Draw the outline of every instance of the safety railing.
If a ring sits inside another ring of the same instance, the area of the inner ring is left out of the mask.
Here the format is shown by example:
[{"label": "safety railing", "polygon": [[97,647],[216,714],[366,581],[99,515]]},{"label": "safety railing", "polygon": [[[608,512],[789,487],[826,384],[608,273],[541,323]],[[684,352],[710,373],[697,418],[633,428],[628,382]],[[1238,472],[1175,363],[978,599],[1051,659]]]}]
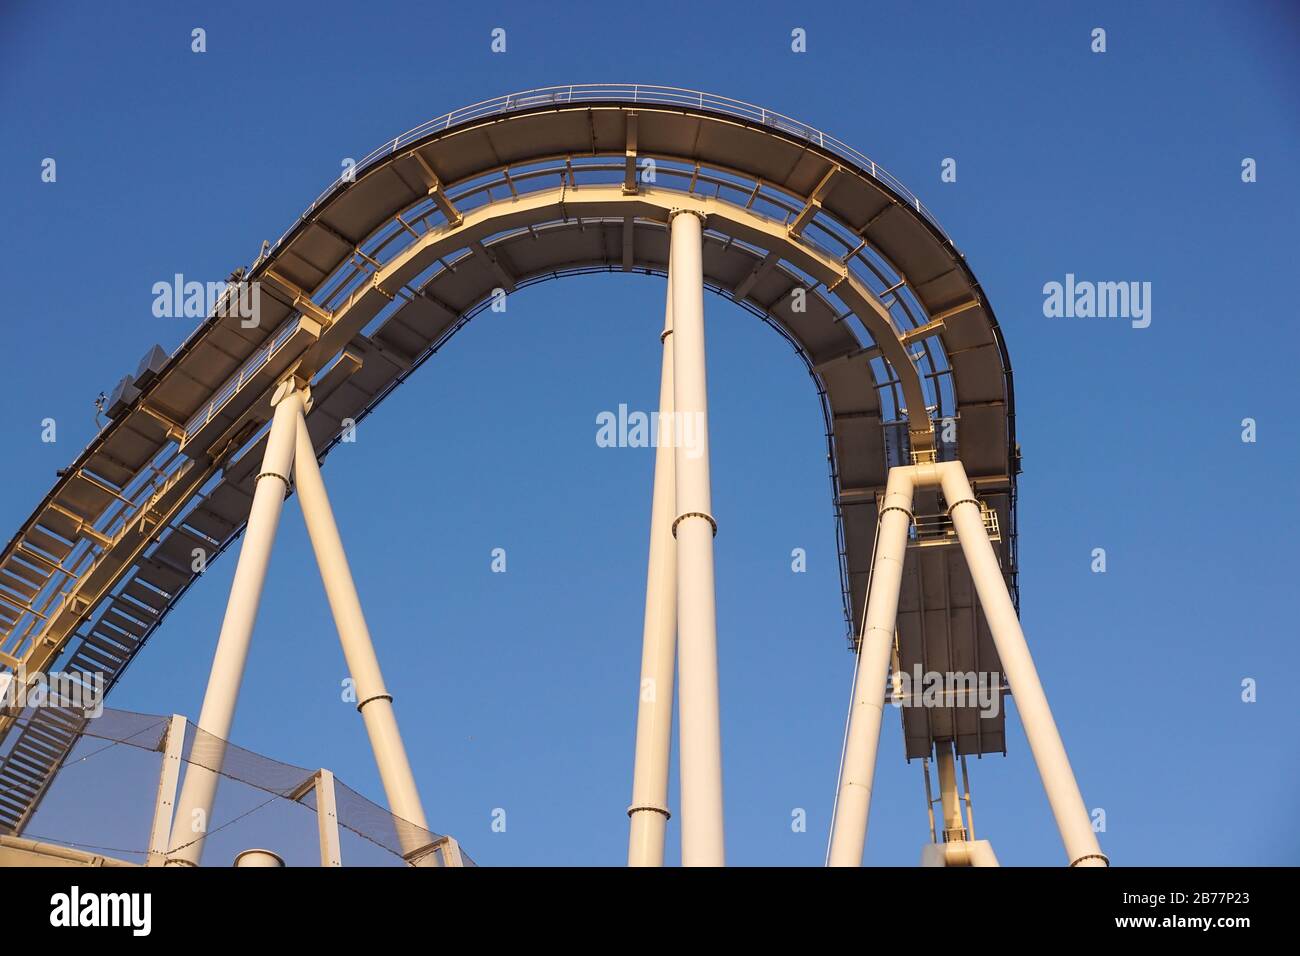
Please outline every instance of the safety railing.
[{"label": "safety railing", "polygon": [[[475,120],[549,105],[562,106],[579,103],[620,102],[685,107],[727,115],[766,126],[816,145],[852,163],[900,196],[945,237],[949,238],[937,219],[901,181],[861,152],[816,128],[783,114],[735,99],[714,94],[663,86],[632,84],[578,84],[542,88],[507,94],[457,109],[421,124],[373,150],[360,160],[352,172],[354,176],[375,163],[432,134]],[[318,196],[301,218],[306,217],[344,181],[342,176]]]},{"label": "safety railing", "polygon": [[[954,545],[958,543],[955,526],[947,513],[915,515],[910,545],[916,547],[927,547],[941,545]],[[1002,537],[998,515],[984,500],[978,502],[985,530],[991,541],[1000,542]]]},{"label": "safety railing", "polygon": [[218,415],[222,410],[291,337],[300,324],[301,314],[295,314],[288,319],[267,343],[260,347],[241,367],[238,372],[230,377],[208,403],[198,410],[186,423],[184,429],[187,439]]}]

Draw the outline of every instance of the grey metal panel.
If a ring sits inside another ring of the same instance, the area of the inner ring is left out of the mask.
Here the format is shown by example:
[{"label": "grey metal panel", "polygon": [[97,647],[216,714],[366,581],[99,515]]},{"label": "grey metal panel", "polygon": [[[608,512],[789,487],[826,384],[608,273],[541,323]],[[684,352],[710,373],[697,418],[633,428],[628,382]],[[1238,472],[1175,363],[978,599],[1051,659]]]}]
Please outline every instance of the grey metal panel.
[{"label": "grey metal panel", "polygon": [[[322,278],[328,275],[340,259],[350,255],[355,244],[346,242],[343,238],[313,223],[294,242],[292,250],[299,260]],[[314,287],[317,282],[311,282],[307,287]]]},{"label": "grey metal panel", "polygon": [[169,606],[169,602],[166,596],[155,590],[146,586],[140,580],[133,580],[125,587],[124,592],[140,602],[149,606],[156,612],[164,612]]},{"label": "grey metal panel", "polygon": [[56,536],[38,526],[28,531],[25,537],[25,543],[45,554],[53,556],[57,560],[61,560],[69,554],[73,547],[73,543]]},{"label": "grey metal panel", "polygon": [[184,517],[185,524],[212,540],[219,541],[225,540],[238,526],[238,522],[230,521],[215,512],[205,505],[199,505],[192,510]]},{"label": "grey metal panel", "polygon": [[61,504],[64,495],[71,484],[68,484],[52,502],[50,507],[46,508],[39,517],[38,525],[44,530],[69,541],[75,541],[79,533],[79,524],[77,519],[62,512],[55,506]]},{"label": "grey metal panel", "polygon": [[854,231],[859,233],[886,209],[896,204],[894,200],[873,184],[859,177],[845,175],[836,177],[822,200],[824,207],[836,214]]},{"label": "grey metal panel", "polygon": [[480,173],[501,164],[487,132],[487,125],[455,131],[417,149],[445,185],[459,183]]},{"label": "grey metal panel", "polygon": [[885,212],[870,226],[865,235],[887,252],[890,259],[908,278],[913,287],[919,287],[938,276],[945,274],[954,266],[953,258],[923,221],[909,211],[908,207],[899,205]]},{"label": "grey metal panel", "polygon": [[1005,712],[1001,695],[1001,667],[959,548],[955,545],[909,548],[904,571],[905,586],[899,604],[898,641],[900,669],[907,675],[983,674],[988,681],[987,691],[997,702],[987,713],[974,701],[937,707],[901,707],[907,759],[930,756],[934,740],[954,739],[960,754],[1005,752]]},{"label": "grey metal panel", "polygon": [[105,480],[109,483],[118,487],[122,487],[136,474],[138,469],[133,469],[104,449],[100,448],[93,454],[89,456],[82,469]]},{"label": "grey metal panel", "polygon": [[[129,421],[106,437],[99,450],[108,455],[115,461],[136,473],[148,463],[157,452],[158,442],[134,427],[138,418],[146,417],[141,413],[136,413]],[[69,477],[68,484],[73,480]]]},{"label": "grey metal panel", "polygon": [[[912,288],[929,314],[934,315],[970,302],[975,299],[975,294],[966,276],[950,262],[948,268],[927,281],[912,283]],[[987,335],[991,338],[988,328],[987,317],[982,315],[964,315],[953,318],[968,326],[974,325],[981,319]],[[956,340],[949,338],[945,329],[945,344],[950,348],[962,347]]]},{"label": "grey metal panel", "polygon": [[48,579],[48,573],[39,570],[24,561],[17,555],[4,563],[4,571],[20,579],[38,587]]},{"label": "grey metal panel", "polygon": [[[193,377],[185,370],[177,369],[162,380],[156,387],[156,393],[151,393],[150,397],[151,403],[156,402],[174,418],[181,421],[186,420],[209,399],[215,386],[211,386]],[[208,352],[216,362],[224,362],[232,372],[238,363],[219,357],[209,349]],[[115,432],[108,440],[116,436]]]},{"label": "grey metal panel", "polygon": [[[879,395],[867,358],[861,355],[829,362],[819,373],[826,388],[833,413],[838,414],[868,411],[879,411],[880,406]],[[883,437],[877,436],[877,444],[883,443]]]},{"label": "grey metal panel", "polygon": [[[993,345],[996,341],[990,324],[986,315],[981,307],[973,307],[946,319],[943,335],[943,341],[949,355],[962,350],[988,345]],[[927,306],[931,307],[932,312],[940,311],[951,303],[947,302],[933,306],[923,298]],[[999,367],[999,378],[1002,371]]]},{"label": "grey metal panel", "polygon": [[317,229],[297,238],[291,247],[285,250],[277,256],[275,268],[277,274],[304,289],[313,289],[328,277],[331,269],[318,267],[301,254],[305,247],[313,245],[308,237],[313,234],[319,234],[321,230]]},{"label": "grey metal panel", "polygon": [[537,156],[557,155],[573,151],[590,152],[592,143],[592,130],[589,113],[586,109],[568,109],[522,117],[521,123],[495,123],[484,128],[483,132],[499,165],[523,162]]},{"label": "grey metal panel", "polygon": [[834,432],[841,489],[868,489],[877,488],[885,481],[886,469],[884,449],[879,413],[864,412],[849,416],[836,416],[834,423]]},{"label": "grey metal panel", "polygon": [[28,582],[12,574],[6,570],[0,569],[0,587],[19,596],[24,601],[29,601],[38,589]]},{"label": "grey metal panel", "polygon": [[159,590],[172,595],[176,594],[187,578],[175,568],[155,560],[149,559],[140,563],[138,573],[142,580]]},{"label": "grey metal panel", "polygon": [[393,210],[406,206],[422,195],[415,192],[387,166],[380,166],[366,173],[348,187],[338,199],[319,215],[320,221],[351,241],[360,241],[376,227],[376,210],[386,210],[385,222]]},{"label": "grey metal panel", "polygon": [[[788,290],[783,294],[774,298],[765,310],[779,318],[784,326],[793,334],[815,363],[830,359],[859,343],[846,326],[836,322],[836,311],[818,294],[804,293],[804,312],[795,312],[793,292]],[[756,286],[752,298],[755,302],[770,292],[770,284],[760,281]],[[771,283],[784,282],[793,284],[788,277],[780,276]]]},{"label": "grey metal panel", "polygon": [[[766,135],[730,122],[706,120],[692,120],[698,130],[693,140],[678,147],[679,153],[709,156],[745,157],[744,167],[747,172],[771,182],[785,183],[807,155],[807,147]],[[802,187],[806,182],[808,190],[816,186],[822,172],[828,165],[824,159],[810,159],[811,167],[796,185]]]},{"label": "grey metal panel", "polygon": [[66,485],[55,499],[57,503],[75,512],[84,520],[92,522],[97,519],[106,507],[116,500],[110,492],[79,475]]},{"label": "grey metal panel", "polygon": [[954,382],[958,404],[1000,402],[1005,401],[1005,387],[1002,377],[1001,357],[996,346],[989,345],[961,351],[949,356],[954,372]]},{"label": "grey metal panel", "polygon": [[957,438],[963,464],[971,478],[1005,475],[1007,455],[1006,405],[998,404],[961,406],[957,423]]}]

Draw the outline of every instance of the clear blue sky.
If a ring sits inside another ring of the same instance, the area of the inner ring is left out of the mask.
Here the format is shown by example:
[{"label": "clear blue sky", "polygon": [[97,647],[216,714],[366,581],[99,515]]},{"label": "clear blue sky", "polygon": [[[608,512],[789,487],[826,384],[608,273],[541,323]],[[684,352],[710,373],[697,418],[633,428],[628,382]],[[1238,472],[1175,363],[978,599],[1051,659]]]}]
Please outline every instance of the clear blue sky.
[{"label": "clear blue sky", "polygon": [[[351,158],[444,111],[517,89],[574,82],[629,81],[703,89],[775,108],[828,131],[882,163],[923,198],[966,254],[1001,319],[1013,361],[1025,468],[1020,507],[1023,622],[1088,804],[1107,811],[1103,848],[1120,864],[1297,864],[1296,539],[1295,296],[1300,18],[1292,4],[734,4],[716,17],[697,4],[10,3],[0,11],[0,259],[4,348],[0,352],[0,523],[7,539],[94,431],[92,402],[157,342],[174,349],[193,320],[153,318],[151,286],[176,274],[219,280],[280,234]],[[619,863],[624,859],[640,646],[652,451],[596,447],[595,416],[602,409],[655,407],[662,280],[604,275],[532,287],[470,325],[327,460],[324,471],[431,820],[484,864]],[[821,863],[850,685],[819,407],[809,380],[786,344],[741,309],[713,296],[707,302],[728,853],[731,863]],[[233,735],[241,745],[305,766],[326,766],[373,798],[382,794],[358,716],[337,694],[345,669],[295,501],[286,507]],[[229,554],[192,590],[132,667],[109,703],[144,712],[197,714],[235,561]],[[1022,734],[1014,718],[1007,755],[971,763],[977,828],[1008,864],[1059,864],[1064,856]],[[866,862],[913,865],[927,834],[920,766],[903,762],[898,715],[887,713]],[[1065,277],[1152,282],[1153,324],[1043,317],[1042,285]],[[59,421],[59,442],[40,443],[42,418]],[[489,52],[492,28],[507,29],[508,53]],[[793,547],[808,550],[808,573],[790,573]],[[507,548],[508,573],[489,572],[494,547]],[[206,28],[208,53],[189,52],[193,27]],[[792,28],[807,29],[808,53],[790,52]],[[58,183],[40,182],[42,158],[57,159]],[[1090,53],[1090,31],[1106,28],[1108,52]],[[958,182],[939,182],[944,157],[958,160]],[[1241,182],[1242,158],[1258,160],[1258,183]],[[1108,573],[1089,572],[1095,547],[1107,549]],[[1241,442],[1242,418],[1258,420],[1258,442]],[[792,809],[807,809],[808,833],[791,832]],[[1258,680],[1258,703],[1240,701],[1245,677]],[[506,833],[490,832],[492,809],[507,810]]]}]

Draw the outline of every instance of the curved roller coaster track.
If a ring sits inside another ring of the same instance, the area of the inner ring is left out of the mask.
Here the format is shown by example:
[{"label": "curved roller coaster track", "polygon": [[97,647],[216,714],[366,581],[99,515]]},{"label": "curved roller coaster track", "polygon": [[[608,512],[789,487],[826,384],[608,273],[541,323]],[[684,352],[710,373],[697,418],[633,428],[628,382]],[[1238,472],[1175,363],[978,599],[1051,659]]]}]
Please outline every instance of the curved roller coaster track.
[{"label": "curved roller coaster track", "polygon": [[[860,637],[883,493],[890,467],[961,460],[987,519],[1010,593],[1016,594],[1015,499],[1018,465],[1011,366],[993,311],[964,257],[918,198],[872,160],[813,127],[769,110],[710,94],[654,86],[580,85],[533,90],[488,100],[424,123],[381,146],[325,191],[242,275],[261,291],[255,326],[220,303],[171,356],[155,356],[123,387],[107,424],[63,473],[0,556],[0,664],[29,680],[42,672],[101,673],[111,688],[196,578],[191,555],[197,547],[215,559],[242,533],[266,443],[275,387],[288,377],[310,385],[309,432],[318,460],[334,448],[346,420],[360,421],[498,295],[552,278],[602,271],[664,276],[668,271],[670,218],[683,210],[701,217],[704,285],[753,313],[788,341],[811,377],[824,413],[846,628],[851,648]],[[898,613],[895,669],[1001,671],[996,649],[958,549],[917,547],[909,553]],[[0,720],[7,743],[0,769],[0,831],[20,833],[85,724],[80,714],[46,707],[21,720],[11,711]],[[1004,717],[952,705],[902,714],[908,758],[928,757],[937,741],[950,741],[958,755],[1005,752]],[[917,544],[949,541],[940,490],[920,488],[914,502]]]}]

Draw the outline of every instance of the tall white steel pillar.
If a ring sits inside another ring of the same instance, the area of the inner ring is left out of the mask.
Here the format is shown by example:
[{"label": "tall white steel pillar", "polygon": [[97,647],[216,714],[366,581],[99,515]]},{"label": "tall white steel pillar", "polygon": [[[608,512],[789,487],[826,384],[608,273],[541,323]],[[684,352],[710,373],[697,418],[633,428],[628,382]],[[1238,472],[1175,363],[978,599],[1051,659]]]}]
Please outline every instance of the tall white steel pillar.
[{"label": "tall white steel pillar", "polygon": [[717,525],[711,514],[703,296],[702,219],[696,213],[678,210],[672,214],[670,264],[672,296],[674,385],[676,517],[672,527],[677,549],[677,604],[682,864],[688,866],[720,866],[725,864],[713,545]]},{"label": "tall white steel pillar", "polygon": [[865,845],[876,758],[896,624],[897,610],[912,514],[913,483],[909,469],[893,468],[890,472],[878,524],[876,551],[856,667],[853,698],[836,803],[828,862],[831,866],[860,866]]},{"label": "tall white steel pillar", "polygon": [[964,470],[959,461],[941,465],[941,487],[992,636],[1065,847],[1071,866],[1108,866],[1108,861],[1102,852],[1035,667],[979,507]]},{"label": "tall white steel pillar", "polygon": [[628,854],[628,866],[662,866],[667,822],[669,818],[668,797],[676,642],[676,547],[671,530],[675,512],[674,400],[672,294],[672,280],[670,272],[665,310],[665,326],[661,336],[662,368],[651,516],[648,568],[633,783]]},{"label": "tall white steel pillar", "polygon": [[[296,451],[293,459],[296,491],[358,700],[357,709],[362,715],[392,814],[427,831],[427,822],[393,710],[392,698],[385,684],[317,462],[306,421],[300,407],[296,419]],[[400,834],[406,854],[418,849],[428,842],[411,834]]]},{"label": "tall white steel pillar", "polygon": [[253,501],[197,727],[218,739],[219,750],[211,755],[212,769],[191,762],[187,770],[172,829],[167,865],[199,865],[218,780],[217,773],[228,738],[278,522],[289,486],[289,474],[293,459],[297,426],[303,407],[303,395],[290,380],[280,385],[273,397],[274,414],[261,467],[255,482]]}]

